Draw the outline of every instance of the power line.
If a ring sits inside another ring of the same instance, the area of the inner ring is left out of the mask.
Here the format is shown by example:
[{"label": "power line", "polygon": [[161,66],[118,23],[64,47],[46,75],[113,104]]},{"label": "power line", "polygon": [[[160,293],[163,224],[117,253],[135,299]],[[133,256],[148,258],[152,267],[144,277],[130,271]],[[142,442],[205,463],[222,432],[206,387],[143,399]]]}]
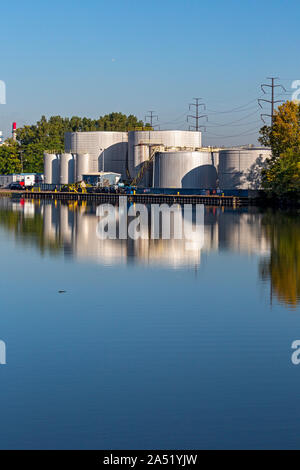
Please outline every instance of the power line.
[{"label": "power line", "polygon": [[[257,107],[255,111],[240,118],[230,122],[223,123],[219,123],[212,121],[210,121],[210,124],[213,124],[215,128],[216,127],[221,127],[228,126],[233,124],[238,123],[245,119],[254,115],[259,111],[259,107],[258,109]],[[211,127],[213,126],[208,126]]]},{"label": "power line", "polygon": [[[160,122],[160,125],[170,124],[180,121],[183,117],[187,115],[187,112],[185,112],[176,118],[172,120],[163,122]],[[186,122],[185,120],[184,122]]]},{"label": "power line", "polygon": [[[258,120],[242,123],[234,124],[234,127],[244,127],[254,124],[262,123],[260,119],[256,119]],[[225,124],[221,126],[211,125],[207,125],[206,128],[212,128],[218,130],[218,129],[226,127],[231,126],[231,124]]]},{"label": "power line", "polygon": [[[226,126],[230,124],[233,124],[242,120],[257,113],[261,109],[257,106],[247,107],[251,104],[255,102],[257,103],[257,98],[256,98],[244,104],[229,110],[217,111],[206,108],[207,116],[214,115],[236,113],[240,114],[248,111],[252,111],[252,112],[244,116],[229,123],[225,123],[223,124],[210,121],[209,122],[217,126]],[[178,121],[182,122],[181,119],[189,113],[186,112],[171,120],[160,122],[160,125],[167,125],[175,123],[178,124]]]},{"label": "power line", "polygon": [[[207,109],[207,111],[208,117],[213,116],[220,115],[226,115],[230,114],[235,115],[239,115],[244,112],[249,112],[260,109],[257,107],[259,106],[253,106],[238,110],[231,111],[233,110],[228,111],[212,112],[211,111]],[[257,97],[256,100],[257,102]]]},{"label": "power line", "polygon": [[[242,109],[243,108],[245,108],[251,104],[257,101],[257,98],[254,99],[243,105],[241,105],[230,110],[226,111],[220,111],[212,110],[208,109],[209,115],[210,113],[219,114],[225,114],[233,112],[236,112]],[[249,110],[254,108],[252,107],[249,108]],[[246,109],[242,110],[245,111]]]},{"label": "power line", "polygon": [[271,98],[270,100],[262,99],[258,99],[258,103],[261,108],[263,108],[263,107],[260,102],[263,101],[271,104],[271,114],[267,114],[265,113],[261,114],[261,118],[264,123],[265,123],[263,116],[266,116],[271,118],[271,126],[273,126],[274,116],[274,106],[275,104],[281,102],[285,102],[282,100],[275,100],[275,88],[280,87],[278,88],[282,88],[286,93],[286,89],[280,84],[275,84],[275,80],[276,80],[280,79],[277,77],[267,77],[268,80],[271,80],[271,84],[263,84],[262,83],[261,88],[264,94],[266,94],[265,87],[271,88]]},{"label": "power line", "polygon": [[199,124],[201,118],[206,118],[206,122],[208,119],[208,118],[206,114],[204,115],[199,115],[199,110],[200,110],[202,106],[205,111],[206,107],[204,103],[200,103],[199,101],[203,98],[194,98],[195,102],[196,103],[193,103],[189,104],[189,109],[190,111],[192,107],[195,107],[195,116],[193,115],[188,115],[187,118],[187,122],[189,122],[189,118],[191,118],[195,120],[195,125],[190,125],[189,128],[190,129],[192,128],[196,130],[194,131],[199,131],[199,129],[205,127],[205,126]]},{"label": "power line", "polygon": [[217,134],[210,132],[207,133],[211,135],[213,135],[212,136],[224,139],[225,138],[231,138],[243,136],[248,136],[253,135],[258,133],[259,129],[259,127],[255,127],[255,128],[250,129],[241,133],[233,135],[223,135]]},{"label": "power line", "polygon": [[147,122],[148,117],[150,121],[149,123],[152,128],[157,127],[153,125],[153,121],[156,117],[156,121],[158,121],[158,115],[154,115],[155,111],[148,111],[149,114],[145,116],[145,121]]}]

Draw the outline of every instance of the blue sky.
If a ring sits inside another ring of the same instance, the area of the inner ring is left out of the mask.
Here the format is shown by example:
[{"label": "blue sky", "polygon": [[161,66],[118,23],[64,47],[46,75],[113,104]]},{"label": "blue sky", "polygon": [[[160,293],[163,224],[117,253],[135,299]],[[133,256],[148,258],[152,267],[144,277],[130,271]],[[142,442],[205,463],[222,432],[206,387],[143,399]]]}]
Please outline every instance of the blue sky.
[{"label": "blue sky", "polygon": [[287,91],[281,98],[290,98],[292,80],[300,79],[299,60],[299,34],[300,2],[295,0],[230,0],[226,1],[178,0],[127,1],[123,0],[55,0],[44,2],[34,0],[9,2],[5,0],[1,4],[1,19],[0,34],[1,46],[0,79],[5,81],[7,89],[7,105],[0,105],[0,128],[8,136],[12,120],[16,120],[19,126],[36,122],[42,114],[70,116],[75,115],[94,117],[114,111],[134,114],[143,119],[148,110],[155,110],[159,116],[161,127],[187,129],[186,116],[192,97],[201,96],[207,105],[208,120],[204,144],[225,145],[256,142],[256,130],[260,127],[259,112],[255,99],[261,95],[260,85],[269,76],[279,76]]}]

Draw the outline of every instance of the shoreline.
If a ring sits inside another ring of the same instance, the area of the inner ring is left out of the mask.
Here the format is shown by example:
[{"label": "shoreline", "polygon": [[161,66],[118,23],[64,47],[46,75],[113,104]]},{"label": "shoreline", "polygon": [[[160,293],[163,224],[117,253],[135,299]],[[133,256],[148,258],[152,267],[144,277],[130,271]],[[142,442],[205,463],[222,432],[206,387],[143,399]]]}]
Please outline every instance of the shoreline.
[{"label": "shoreline", "polygon": [[44,191],[33,191],[27,190],[23,191],[5,190],[0,190],[0,197],[9,197],[21,199],[33,199],[73,201],[100,202],[107,202],[118,203],[120,197],[127,197],[128,201],[133,203],[154,204],[160,204],[164,203],[171,204],[201,204],[213,206],[242,207],[252,206],[259,207],[265,207],[287,209],[295,209],[300,208],[300,202],[281,200],[273,198],[260,196],[254,197],[245,196],[213,195],[182,194],[146,193],[129,194],[113,193],[82,193],[66,192]]}]

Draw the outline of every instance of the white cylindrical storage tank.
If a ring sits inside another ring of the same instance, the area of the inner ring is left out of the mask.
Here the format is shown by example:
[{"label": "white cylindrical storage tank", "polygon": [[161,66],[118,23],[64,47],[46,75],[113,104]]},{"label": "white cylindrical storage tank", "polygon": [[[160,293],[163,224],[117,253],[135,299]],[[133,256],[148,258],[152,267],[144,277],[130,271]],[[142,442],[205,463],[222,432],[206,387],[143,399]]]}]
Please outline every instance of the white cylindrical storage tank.
[{"label": "white cylindrical storage tank", "polygon": [[76,155],[76,182],[78,182],[82,181],[82,175],[90,172],[89,164],[89,154],[85,153],[82,154],[80,153]]},{"label": "white cylindrical storage tank", "polygon": [[150,149],[149,145],[145,145],[141,144],[140,145],[136,145],[134,148],[133,160],[134,166],[135,171],[138,172],[141,168],[144,162],[149,159],[150,153]]},{"label": "white cylindrical storage tank", "polygon": [[45,152],[44,155],[44,180],[46,184],[59,184],[60,182],[60,160],[58,155]]},{"label": "white cylindrical storage tank", "polygon": [[154,178],[154,187],[161,188],[176,188],[199,189],[215,189],[217,184],[217,171],[214,165],[213,154],[212,152],[190,152],[181,151],[177,152],[159,152],[155,155],[153,172]]},{"label": "white cylindrical storage tank", "polygon": [[149,158],[149,151],[142,150],[144,146],[156,145],[182,150],[186,149],[191,150],[201,148],[201,132],[172,130],[173,131],[132,131],[128,132],[128,167],[131,177],[135,177],[140,169],[140,164]]},{"label": "white cylindrical storage tank", "polygon": [[[98,143],[100,150],[100,154],[98,154],[97,163],[94,164],[94,171],[104,171],[121,173],[122,177],[126,178],[126,165],[128,146],[128,137],[126,132],[104,131],[102,132],[98,132]],[[91,155],[90,149],[87,149],[88,153]],[[92,166],[91,169],[92,172]]]},{"label": "white cylindrical storage tank", "polygon": [[[134,173],[136,176],[142,168],[144,164],[150,158],[151,146],[147,145],[140,144],[135,146],[134,148],[133,159]],[[139,182],[139,186],[150,187],[152,186],[152,180],[153,168],[152,164],[151,164]]]},{"label": "white cylindrical storage tank", "polygon": [[75,168],[74,166],[75,162],[73,155],[69,153],[62,153],[60,159],[60,183],[63,184],[67,184],[74,183],[75,175],[74,176]]},{"label": "white cylindrical storage tank", "polygon": [[219,185],[221,190],[250,189],[261,189],[261,171],[266,165],[266,159],[271,157],[271,149],[261,148],[238,149],[233,149],[220,150],[219,154]]},{"label": "white cylindrical storage tank", "polygon": [[124,178],[126,177],[128,141],[127,132],[105,131],[95,131],[91,132],[69,132],[65,133],[65,152],[75,154],[81,154],[85,153],[89,154],[89,171],[94,172],[102,171],[103,170],[121,173]]}]

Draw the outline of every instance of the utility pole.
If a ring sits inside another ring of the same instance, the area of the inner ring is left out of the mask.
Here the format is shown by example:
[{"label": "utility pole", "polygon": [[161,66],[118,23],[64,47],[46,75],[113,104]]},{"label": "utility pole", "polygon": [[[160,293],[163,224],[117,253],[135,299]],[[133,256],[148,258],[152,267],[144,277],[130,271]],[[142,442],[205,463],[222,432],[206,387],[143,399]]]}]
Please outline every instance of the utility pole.
[{"label": "utility pole", "polygon": [[203,127],[205,128],[205,126],[199,124],[200,119],[205,117],[207,122],[208,120],[207,114],[201,115],[198,113],[202,106],[203,111],[204,109],[205,111],[206,107],[204,103],[200,103],[201,98],[192,98],[196,101],[193,103],[189,104],[189,109],[190,111],[192,107],[195,107],[195,116],[193,115],[188,115],[187,118],[187,122],[189,122],[189,118],[191,118],[195,120],[195,125],[191,125],[189,126],[189,130],[192,128],[196,130],[196,131],[200,131],[198,130]]},{"label": "utility pole", "polygon": [[156,117],[156,121],[158,121],[158,115],[154,115],[155,111],[148,111],[149,114],[145,116],[145,122],[147,122],[148,117],[150,121],[150,123],[149,121],[151,127],[153,128],[157,126],[153,125],[153,121]]},{"label": "utility pole", "polygon": [[271,126],[273,126],[274,116],[274,110],[275,106],[273,106],[277,103],[284,102],[284,100],[275,100],[275,88],[279,87],[286,91],[286,90],[283,85],[279,84],[275,84],[275,80],[276,80],[280,79],[277,77],[267,77],[268,80],[271,80],[271,84],[262,84],[261,86],[261,90],[262,90],[264,94],[266,94],[265,87],[271,88],[271,98],[270,100],[264,99],[258,99],[258,103],[261,108],[262,108],[261,101],[267,102],[267,103],[271,104],[271,114],[261,114],[261,118],[264,123],[265,123],[265,121],[262,116],[266,116],[271,118]]}]

